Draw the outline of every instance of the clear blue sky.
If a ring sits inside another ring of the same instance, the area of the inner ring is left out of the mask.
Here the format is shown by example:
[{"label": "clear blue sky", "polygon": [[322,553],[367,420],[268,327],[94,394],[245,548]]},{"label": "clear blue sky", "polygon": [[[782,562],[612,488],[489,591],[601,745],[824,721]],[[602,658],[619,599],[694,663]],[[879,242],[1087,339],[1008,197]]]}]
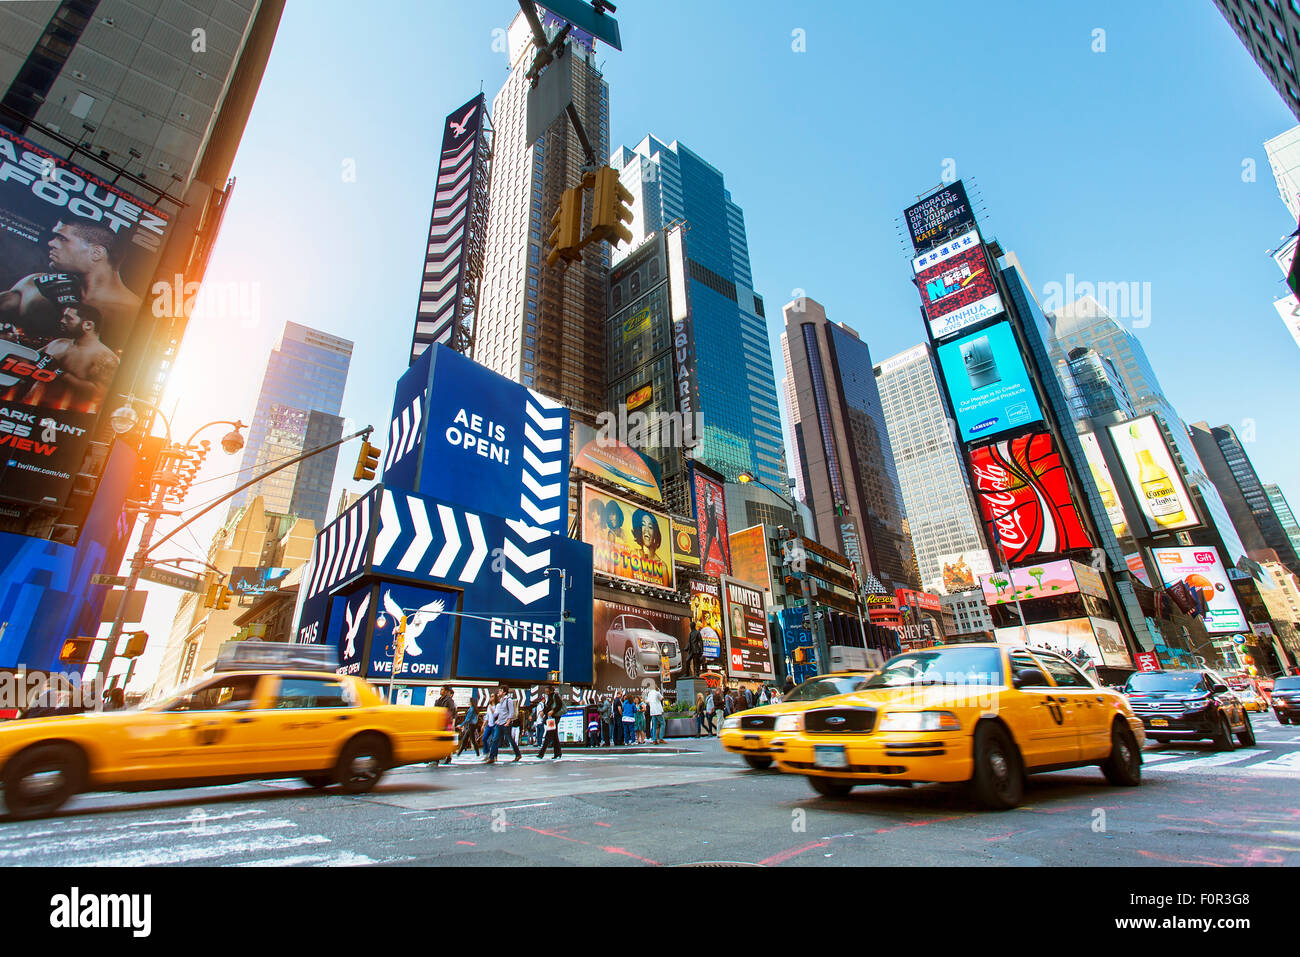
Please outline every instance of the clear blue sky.
[{"label": "clear blue sky", "polygon": [[[756,290],[765,298],[778,380],[781,307],[800,288],[861,334],[877,360],[920,342],[923,334],[899,224],[902,207],[939,183],[947,159],[977,193],[984,232],[1018,254],[1035,289],[1065,280],[1150,283],[1150,326],[1137,331],[1164,386],[1186,420],[1255,425],[1249,452],[1264,481],[1277,481],[1300,509],[1300,457],[1291,420],[1300,354],[1271,304],[1286,288],[1266,251],[1295,228],[1277,194],[1261,144],[1296,122],[1210,0],[1066,3],[822,3],[623,0],[618,9],[625,51],[599,49],[611,101],[611,143],[633,145],[647,133],[681,141],[720,169],[745,215]],[[384,433],[394,380],[406,366],[444,115],[483,88],[492,100],[508,67],[492,36],[518,11],[514,0],[378,0],[363,7],[340,0],[289,3],[234,169],[238,182],[209,271],[209,279],[257,283],[262,316],[255,326],[195,315],[169,393],[180,431],[220,414],[251,416],[267,353],[287,318],[357,341],[343,413]],[[354,451],[340,458],[339,478],[349,485]],[[170,594],[159,591],[152,616],[172,607]],[[1255,159],[1256,181],[1242,182],[1245,159]],[[1096,28],[1105,30],[1105,53],[1092,52]],[[792,51],[794,30],[802,30],[807,52]],[[344,182],[344,162],[355,162],[356,182]]]}]

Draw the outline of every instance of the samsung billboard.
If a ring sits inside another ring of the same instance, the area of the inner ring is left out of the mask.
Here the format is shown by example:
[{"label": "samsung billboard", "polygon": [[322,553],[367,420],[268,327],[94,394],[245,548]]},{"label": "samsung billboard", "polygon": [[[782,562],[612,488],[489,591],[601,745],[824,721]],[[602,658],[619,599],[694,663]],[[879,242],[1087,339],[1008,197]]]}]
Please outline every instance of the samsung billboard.
[{"label": "samsung billboard", "polygon": [[1041,421],[1043,417],[1032,386],[1031,380],[1009,323],[1003,322],[940,346],[937,351],[962,441],[970,442],[982,439]]}]

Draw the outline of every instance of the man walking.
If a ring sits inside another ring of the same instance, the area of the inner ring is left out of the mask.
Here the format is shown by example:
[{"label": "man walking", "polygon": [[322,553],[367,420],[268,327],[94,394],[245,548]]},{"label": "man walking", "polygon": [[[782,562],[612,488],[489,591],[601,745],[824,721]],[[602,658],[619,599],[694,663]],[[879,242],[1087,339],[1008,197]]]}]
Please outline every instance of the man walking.
[{"label": "man walking", "polygon": [[500,699],[496,709],[496,733],[491,751],[492,760],[494,763],[501,743],[508,743],[515,755],[514,761],[520,761],[522,757],[518,746],[513,737],[513,730],[518,722],[518,707],[513,694],[503,690],[500,694]]},{"label": "man walking", "polygon": [[548,688],[544,706],[545,720],[545,735],[542,740],[540,749],[537,756],[538,760],[543,760],[548,744],[553,746],[553,760],[560,760],[561,754],[558,733],[558,721],[564,710],[564,705],[559,695],[554,690]]},{"label": "man walking", "polygon": [[601,744],[606,747],[610,746],[612,742],[612,724],[611,720],[612,708],[610,696],[603,696],[599,707],[599,716],[601,735]]},{"label": "man walking", "polygon": [[[448,714],[448,730],[455,730],[456,706],[453,691],[450,686],[443,686],[440,695],[436,701],[435,706],[446,710]],[[452,756],[449,754],[443,764],[452,765]]]},{"label": "man walking", "polygon": [[650,728],[652,741],[655,745],[663,744],[665,725],[663,697],[656,684],[652,681],[649,689],[646,694],[646,701],[651,724]]}]

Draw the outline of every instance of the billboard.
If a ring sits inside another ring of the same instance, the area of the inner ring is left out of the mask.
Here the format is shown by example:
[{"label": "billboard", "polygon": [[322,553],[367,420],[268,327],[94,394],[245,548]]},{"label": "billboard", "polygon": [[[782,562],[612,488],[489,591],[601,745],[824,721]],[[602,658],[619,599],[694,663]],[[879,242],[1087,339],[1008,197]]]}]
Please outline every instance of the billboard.
[{"label": "billboard", "polygon": [[1108,520],[1117,539],[1122,538],[1129,533],[1127,520],[1117,494],[1115,484],[1103,455],[1096,435],[1090,432],[1080,433],[1079,438],[1089,467],[1107,513]]},{"label": "billboard", "polygon": [[970,454],[977,501],[991,541],[997,542],[1003,559],[1007,564],[1019,564],[1077,549],[1091,549],[1093,544],[1081,523],[1070,493],[1064,469],[1051,435],[1045,431],[1036,431],[1027,435],[971,448]]},{"label": "billboard", "polygon": [[440,343],[434,343],[400,377],[395,392],[388,448],[383,464],[385,486],[407,490],[563,534],[567,533],[569,442],[569,412],[561,404],[492,371]]},{"label": "billboard", "polygon": [[685,566],[698,568],[700,564],[698,529],[693,525],[679,523],[674,520],[671,524],[673,539],[673,558],[675,563]]},{"label": "billboard", "polygon": [[594,572],[638,583],[669,589],[674,588],[674,568],[672,560],[670,526],[667,516],[639,506],[628,500],[584,483],[582,487],[582,540],[593,547]]},{"label": "billboard", "polygon": [[[620,690],[642,690],[651,679],[659,681],[661,687],[682,674],[686,663],[690,622],[686,617],[627,603],[595,600],[593,613],[595,668],[595,691],[605,693]],[[669,664],[669,675],[661,675],[661,657],[667,657]]]},{"label": "billboard", "polygon": [[456,617],[445,613],[458,611],[458,594],[450,590],[386,583],[380,584],[378,607],[372,609],[375,623],[367,663],[366,677],[391,679],[395,645],[401,616],[405,612],[407,621],[401,667],[396,679],[445,680],[452,675],[452,651]]},{"label": "billboard", "polygon": [[987,329],[939,346],[937,352],[962,441],[970,442],[1042,420],[1042,414],[1020,351],[1009,323],[1004,322]]},{"label": "billboard", "polygon": [[700,628],[705,662],[717,662],[722,656],[722,637],[724,630],[722,615],[721,590],[718,584],[693,579],[690,583],[690,619],[693,626]]},{"label": "billboard", "polygon": [[1080,592],[1103,599],[1107,598],[1104,584],[1099,574],[1092,567],[1066,559],[1013,568],[1008,576],[1000,572],[980,577],[986,605],[992,606]]},{"label": "billboard", "polygon": [[281,582],[291,569],[287,568],[265,566],[259,567],[237,566],[231,569],[229,580],[229,587],[232,593],[248,596],[257,596],[269,591],[277,590]]},{"label": "billboard", "polygon": [[693,463],[691,467],[691,483],[701,559],[701,569],[705,574],[716,577],[730,574],[730,551],[724,489],[721,483],[706,475]]},{"label": "billboard", "polygon": [[724,606],[724,623],[727,635],[727,674],[732,677],[766,680],[774,677],[771,650],[762,592],[752,584],[743,583],[724,577],[722,583]]},{"label": "billboard", "polygon": [[1127,476],[1131,488],[1150,531],[1155,533],[1189,528],[1200,524],[1189,494],[1171,457],[1163,435],[1154,416],[1149,415],[1107,428]]},{"label": "billboard", "polygon": [[1082,668],[1094,667],[1133,668],[1134,664],[1116,623],[1107,619],[1079,617],[1070,619],[995,629],[995,640],[1000,644],[1021,645],[1057,652],[1069,658]]},{"label": "billboard", "polygon": [[80,467],[98,415],[111,396],[122,362],[133,365],[137,357],[125,354],[168,226],[168,214],[0,127],[0,488],[4,499],[61,506]]},{"label": "billboard", "polygon": [[758,525],[732,533],[729,537],[731,570],[734,576],[742,580],[754,583],[771,593],[773,588],[771,578],[768,548],[768,542],[762,525]]},{"label": "billboard", "polygon": [[662,501],[661,482],[661,470],[659,464],[616,438],[608,437],[581,422],[574,425],[574,450],[572,466],[594,476],[658,501]]},{"label": "billboard", "polygon": [[904,218],[914,249],[919,252],[956,230],[964,230],[974,225],[975,220],[962,182],[959,180],[904,209]]},{"label": "billboard", "polygon": [[1176,606],[1183,612],[1201,618],[1208,633],[1217,634],[1249,631],[1249,627],[1216,548],[1208,546],[1155,548],[1152,552],[1166,591]]},{"label": "billboard", "polygon": [[964,592],[979,590],[980,586],[979,576],[993,573],[992,564],[987,552],[981,551],[940,555],[938,560],[941,570],[941,591],[949,595]]},{"label": "billboard", "polygon": [[923,309],[933,339],[937,340],[1002,313],[1005,309],[995,284],[985,251],[977,231],[971,230],[947,241],[914,259],[915,282],[922,299]]}]

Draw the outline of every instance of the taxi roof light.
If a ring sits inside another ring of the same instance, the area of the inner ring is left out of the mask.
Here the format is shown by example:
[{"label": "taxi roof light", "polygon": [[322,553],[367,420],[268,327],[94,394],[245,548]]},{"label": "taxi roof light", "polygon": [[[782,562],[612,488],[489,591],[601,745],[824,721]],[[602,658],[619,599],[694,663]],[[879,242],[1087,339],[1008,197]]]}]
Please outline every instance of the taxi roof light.
[{"label": "taxi roof light", "polygon": [[255,641],[231,641],[221,645],[212,672],[295,670],[334,672],[338,666],[337,651],[330,645],[313,645]]}]

